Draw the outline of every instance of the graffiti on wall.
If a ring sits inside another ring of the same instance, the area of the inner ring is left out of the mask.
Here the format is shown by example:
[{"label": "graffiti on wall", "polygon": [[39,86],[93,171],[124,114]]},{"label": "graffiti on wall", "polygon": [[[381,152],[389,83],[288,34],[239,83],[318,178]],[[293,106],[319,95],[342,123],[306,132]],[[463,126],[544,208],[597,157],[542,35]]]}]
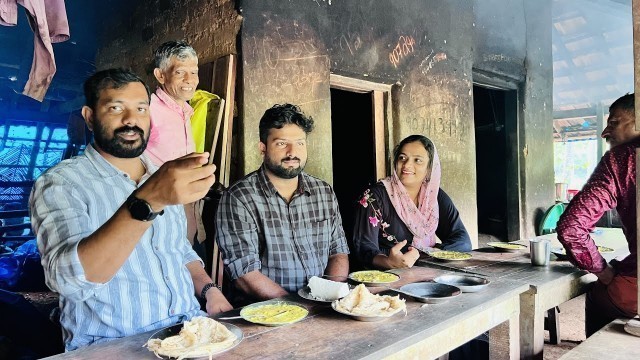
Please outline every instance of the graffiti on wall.
[{"label": "graffiti on wall", "polygon": [[439,62],[447,59],[447,57],[446,53],[442,52],[435,54],[434,55],[434,50],[431,50],[430,54],[420,63],[419,68],[422,74],[425,75]]},{"label": "graffiti on wall", "polygon": [[400,36],[396,45],[390,53],[389,55],[389,59],[394,68],[397,68],[401,60],[402,60],[410,54],[414,52],[414,48],[415,42],[414,38],[411,36]]},{"label": "graffiti on wall", "polygon": [[281,37],[264,35],[259,37],[255,35],[249,39],[251,51],[251,62],[246,65],[251,71],[252,75],[244,78],[246,90],[251,93],[260,95],[267,94],[269,98],[280,98],[299,105],[310,102],[317,101],[320,95],[319,90],[328,77],[329,59],[327,55],[319,51],[312,40],[302,38],[294,39],[288,39]]}]

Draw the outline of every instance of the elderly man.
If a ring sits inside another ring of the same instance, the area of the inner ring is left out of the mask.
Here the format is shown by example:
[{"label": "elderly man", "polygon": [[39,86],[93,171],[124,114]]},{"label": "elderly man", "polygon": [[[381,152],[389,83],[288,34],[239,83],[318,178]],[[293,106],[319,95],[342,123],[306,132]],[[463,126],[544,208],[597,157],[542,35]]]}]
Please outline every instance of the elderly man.
[{"label": "elderly man", "polygon": [[152,132],[149,138],[146,153],[156,166],[161,166],[165,162],[193,152],[195,148],[193,137],[191,131],[190,119],[193,113],[193,109],[188,102],[193,96],[199,82],[198,71],[198,59],[195,50],[184,41],[169,41],[160,45],[154,53],[155,68],[153,72],[159,85],[154,94],[152,94],[150,107]]},{"label": "elderly man", "polygon": [[[154,53],[155,68],[153,73],[159,85],[151,98],[150,110],[151,116],[151,133],[145,153],[156,166],[160,166],[165,162],[195,152],[195,146],[190,120],[194,112],[193,108],[188,103],[193,97],[199,82],[198,71],[198,57],[194,49],[184,41],[167,41],[159,46]],[[185,204],[185,211],[187,218],[187,237],[192,244],[197,231],[196,208],[196,203]]]},{"label": "elderly man", "polygon": [[158,169],[143,153],[149,137],[150,126],[148,89],[141,79],[127,70],[111,69],[95,73],[84,84],[86,103],[81,112],[95,138],[82,155],[62,162],[41,175],[34,184],[30,198],[31,222],[36,235],[48,286],[60,294],[61,321],[66,349],[71,350],[91,344],[164,327],[203,313],[194,293],[206,299],[206,309],[209,314],[230,310],[231,306],[203,269],[203,265],[186,240],[186,228],[182,204],[192,202],[204,196],[214,181],[214,165],[206,165],[208,154],[191,154],[166,163]]},{"label": "elderly man", "polygon": [[[558,238],[566,249],[570,260],[573,264],[596,275],[599,279],[587,295],[585,312],[586,318],[586,335],[590,336],[611,321],[620,317],[634,317],[637,313],[637,285],[636,194],[636,149],[640,144],[640,132],[635,130],[634,94],[628,94],[616,100],[610,107],[608,122],[601,136],[610,143],[611,148],[603,157],[582,190],[576,195],[560,218],[557,226]],[[598,251],[590,232],[604,213],[614,207],[620,215],[623,229],[631,254],[621,261],[612,261],[609,265]]]}]

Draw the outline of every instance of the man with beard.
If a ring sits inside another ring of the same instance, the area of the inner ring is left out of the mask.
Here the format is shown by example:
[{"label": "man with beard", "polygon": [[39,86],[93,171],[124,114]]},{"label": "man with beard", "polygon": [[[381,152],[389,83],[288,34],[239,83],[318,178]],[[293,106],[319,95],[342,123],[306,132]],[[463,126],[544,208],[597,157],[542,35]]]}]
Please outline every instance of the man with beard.
[{"label": "man with beard", "polygon": [[[587,338],[616,318],[632,318],[636,316],[638,307],[637,286],[637,236],[636,183],[636,152],[640,144],[640,131],[636,131],[635,116],[635,98],[633,93],[620,97],[610,106],[607,124],[601,135],[610,145],[610,150],[606,152],[582,189],[572,200],[559,219],[557,226],[558,239],[566,249],[570,261],[575,265],[596,275],[598,279],[587,294],[585,305],[585,327]],[[608,263],[599,252],[590,232],[605,212],[615,208],[619,214],[630,255],[619,261],[615,259]]]},{"label": "man with beard", "polygon": [[313,119],[302,113],[299,107],[289,104],[274,106],[265,112],[259,123],[259,148],[263,158],[262,166],[234,184],[223,194],[218,207],[216,219],[216,238],[221,250],[225,266],[225,273],[232,281],[232,302],[241,305],[257,300],[276,298],[298,290],[306,285],[310,277],[326,275],[345,280],[348,273],[348,248],[336,197],[330,185],[302,171],[307,161],[307,135],[313,130]]},{"label": "man with beard", "polygon": [[47,284],[52,290],[60,294],[61,321],[66,350],[73,350],[84,346],[172,325],[203,313],[195,293],[206,299],[206,309],[209,314],[230,310],[231,306],[203,269],[203,264],[187,242],[184,212],[181,205],[202,198],[214,181],[214,166],[206,165],[208,154],[191,154],[166,163],[158,169],[143,155],[149,135],[149,91],[143,81],[129,70],[110,69],[95,73],[84,84],[86,103],[81,112],[95,138],[83,154],[58,164],[39,177],[34,185],[30,198],[31,220],[41,255]]}]

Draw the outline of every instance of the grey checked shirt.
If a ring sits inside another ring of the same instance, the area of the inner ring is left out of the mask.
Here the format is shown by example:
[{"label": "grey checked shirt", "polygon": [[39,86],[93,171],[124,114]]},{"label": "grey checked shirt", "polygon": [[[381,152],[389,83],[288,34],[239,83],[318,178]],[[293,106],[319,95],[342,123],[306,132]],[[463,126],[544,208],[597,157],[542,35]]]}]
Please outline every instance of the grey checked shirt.
[{"label": "grey checked shirt", "polygon": [[323,276],[330,256],[349,252],[336,197],[330,185],[323,181],[304,173],[299,176],[299,186],[289,204],[278,194],[261,167],[234,184],[224,193],[219,203],[216,219],[217,230],[216,238],[222,253],[227,274],[234,280],[256,269],[290,292],[294,292],[306,285],[311,276]]}]

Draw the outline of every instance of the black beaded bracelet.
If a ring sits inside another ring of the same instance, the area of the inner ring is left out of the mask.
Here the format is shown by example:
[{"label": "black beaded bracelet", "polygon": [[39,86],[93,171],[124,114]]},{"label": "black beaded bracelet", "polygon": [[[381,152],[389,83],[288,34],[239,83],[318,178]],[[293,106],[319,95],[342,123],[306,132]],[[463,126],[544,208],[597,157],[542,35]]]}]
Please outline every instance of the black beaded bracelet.
[{"label": "black beaded bracelet", "polygon": [[218,285],[212,282],[207,284],[202,288],[200,295],[200,296],[202,299],[206,299],[206,292],[213,287],[214,287],[221,291],[222,293],[222,288]]}]

